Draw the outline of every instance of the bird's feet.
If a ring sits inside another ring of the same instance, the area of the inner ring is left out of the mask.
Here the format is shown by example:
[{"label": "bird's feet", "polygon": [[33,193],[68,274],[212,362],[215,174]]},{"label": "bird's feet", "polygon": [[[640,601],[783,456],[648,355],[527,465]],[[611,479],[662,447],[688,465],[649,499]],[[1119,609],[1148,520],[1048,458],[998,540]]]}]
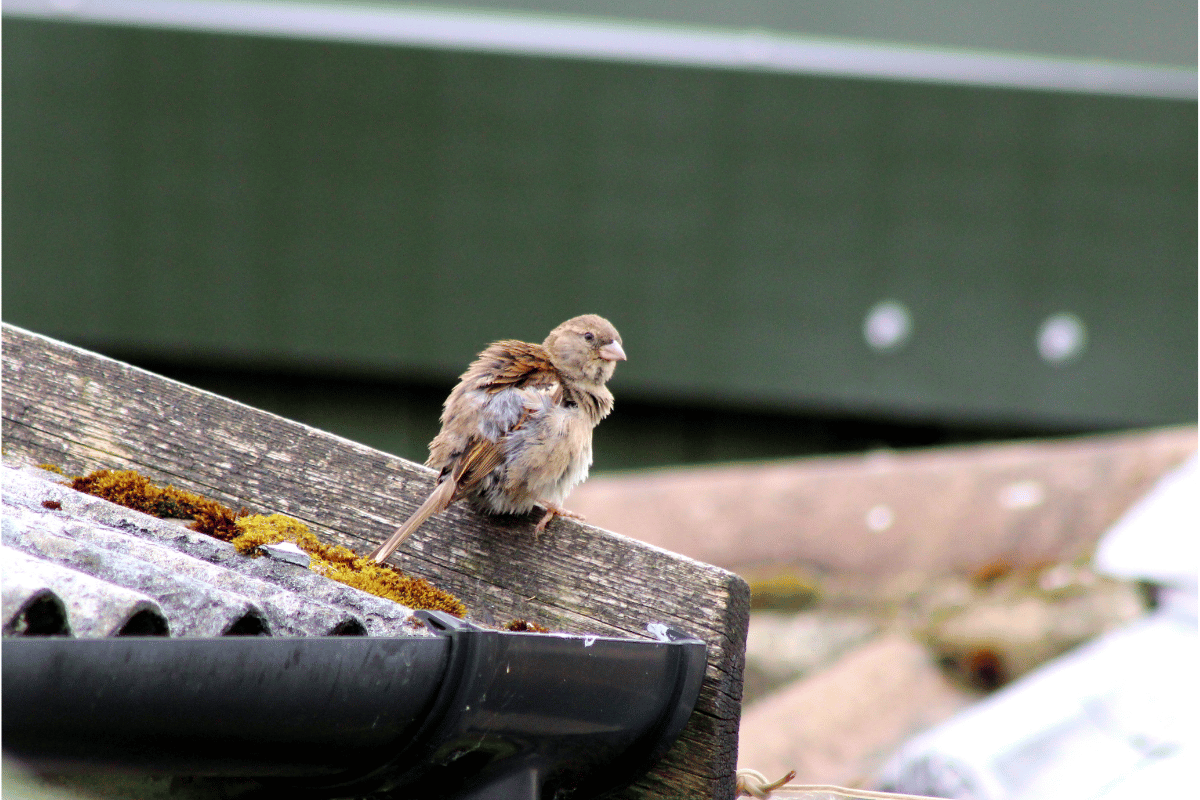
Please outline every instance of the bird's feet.
[{"label": "bird's feet", "polygon": [[581,515],[567,510],[550,503],[541,500],[539,504],[546,508],[546,512],[535,528],[535,539],[537,539],[546,528],[553,518],[558,516],[570,518],[581,521],[585,518]]}]

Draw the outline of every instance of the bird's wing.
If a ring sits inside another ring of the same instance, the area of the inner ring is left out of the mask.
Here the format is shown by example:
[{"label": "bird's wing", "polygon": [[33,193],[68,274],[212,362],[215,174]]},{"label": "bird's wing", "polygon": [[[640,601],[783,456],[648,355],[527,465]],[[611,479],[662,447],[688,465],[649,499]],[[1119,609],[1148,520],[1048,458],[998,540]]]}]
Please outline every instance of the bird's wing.
[{"label": "bird's wing", "polygon": [[456,485],[455,497],[469,492],[487,475],[504,462],[504,451],[499,441],[490,441],[481,437],[472,437],[466,451],[453,464],[450,471],[450,478]]},{"label": "bird's wing", "polygon": [[483,351],[464,377],[474,378],[477,387],[491,393],[499,392],[511,388],[531,388],[552,389],[556,386],[561,394],[561,378],[544,348],[539,345],[513,340],[506,340],[493,344]]},{"label": "bird's wing", "polygon": [[523,428],[554,404],[561,403],[564,392],[561,378],[542,346],[512,340],[495,343],[485,350],[468,370],[447,406],[443,422],[450,418],[471,419],[473,423],[459,451],[442,472],[456,484],[455,498],[468,493],[498,466],[502,465],[506,456],[505,439],[514,432]]}]

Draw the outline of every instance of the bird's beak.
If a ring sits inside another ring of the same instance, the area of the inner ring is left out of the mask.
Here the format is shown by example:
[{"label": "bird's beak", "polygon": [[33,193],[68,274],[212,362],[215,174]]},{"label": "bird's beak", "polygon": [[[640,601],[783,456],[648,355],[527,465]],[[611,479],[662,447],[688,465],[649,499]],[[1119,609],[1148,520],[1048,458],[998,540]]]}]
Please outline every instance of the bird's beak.
[{"label": "bird's beak", "polygon": [[620,343],[614,341],[601,347],[598,351],[601,359],[612,361],[624,361],[628,359]]}]

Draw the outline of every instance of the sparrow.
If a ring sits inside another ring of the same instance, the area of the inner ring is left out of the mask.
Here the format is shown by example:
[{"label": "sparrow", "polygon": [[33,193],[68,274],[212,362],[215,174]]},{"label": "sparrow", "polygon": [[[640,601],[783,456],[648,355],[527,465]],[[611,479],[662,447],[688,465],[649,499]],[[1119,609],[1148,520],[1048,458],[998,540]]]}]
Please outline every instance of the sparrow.
[{"label": "sparrow", "polygon": [[441,417],[441,430],[430,443],[426,465],[438,471],[434,489],[416,511],[367,557],[381,563],[429,517],[446,509],[454,501],[465,498],[476,510],[488,514],[525,514],[540,504],[546,511],[534,530],[537,537],[555,516],[581,517],[560,507],[571,490],[586,478],[592,459],[592,430],[613,408],[614,398],[605,384],[612,377],[617,362],[627,360],[620,335],[609,321],[592,313],[571,318],[554,329],[540,345],[516,340],[502,340],[489,345],[466,370],[447,398]]}]

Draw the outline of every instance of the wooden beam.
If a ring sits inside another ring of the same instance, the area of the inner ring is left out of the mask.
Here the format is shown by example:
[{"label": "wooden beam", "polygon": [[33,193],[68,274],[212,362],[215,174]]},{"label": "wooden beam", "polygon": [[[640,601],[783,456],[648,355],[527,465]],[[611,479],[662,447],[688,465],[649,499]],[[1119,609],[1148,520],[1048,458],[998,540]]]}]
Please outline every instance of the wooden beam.
[{"label": "wooden beam", "polygon": [[[200,493],[234,507],[294,516],[323,538],[366,553],[413,510],[432,487],[432,473],[426,467],[6,324],[3,328],[3,431],[5,452],[29,456],[79,474],[98,468],[133,468],[150,478]],[[486,519],[459,504],[430,521],[392,558],[401,568],[461,597],[476,619],[526,618],[565,632],[641,636],[652,621],[674,625],[708,642],[708,667],[698,706],[682,736],[658,767],[622,796],[627,798],[688,797],[730,798],[733,793],[749,595],[747,583],[732,573],[620,535],[567,520],[557,520],[539,540],[533,538],[534,519]]]}]

